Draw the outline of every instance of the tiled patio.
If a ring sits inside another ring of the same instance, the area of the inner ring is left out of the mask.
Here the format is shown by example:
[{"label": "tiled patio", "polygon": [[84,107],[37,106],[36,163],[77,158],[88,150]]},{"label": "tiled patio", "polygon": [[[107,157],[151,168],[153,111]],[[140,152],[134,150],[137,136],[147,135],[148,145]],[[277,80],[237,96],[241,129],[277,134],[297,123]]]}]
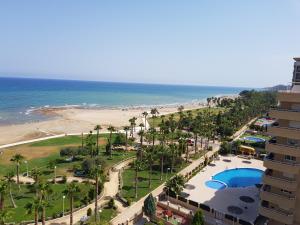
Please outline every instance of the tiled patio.
[{"label": "tiled patio", "polygon": [[[250,222],[255,220],[258,214],[259,194],[259,189],[254,186],[243,188],[228,188],[221,190],[217,190],[209,188],[205,184],[206,181],[211,180],[211,177],[218,173],[228,169],[241,168],[254,168],[264,170],[263,163],[262,161],[253,159],[248,160],[234,156],[229,156],[225,157],[221,156],[220,159],[213,162],[204,169],[204,171],[200,172],[190,180],[187,184],[185,189],[183,190],[185,197],[194,201],[205,204],[218,211],[225,214],[229,214]],[[254,202],[248,203],[244,202],[240,200],[240,196],[248,196],[254,199]],[[236,213],[233,211],[229,212],[228,209],[229,206],[235,206],[230,208],[236,209]],[[222,215],[216,215],[217,217]]]}]

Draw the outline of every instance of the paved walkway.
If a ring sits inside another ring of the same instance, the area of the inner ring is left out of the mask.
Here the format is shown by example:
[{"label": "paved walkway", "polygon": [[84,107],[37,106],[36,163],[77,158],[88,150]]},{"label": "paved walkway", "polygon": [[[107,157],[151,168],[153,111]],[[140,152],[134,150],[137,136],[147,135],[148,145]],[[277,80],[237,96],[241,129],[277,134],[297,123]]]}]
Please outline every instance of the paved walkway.
[{"label": "paved walkway", "polygon": [[[135,216],[136,214],[140,213],[143,206],[143,203],[145,199],[148,195],[146,195],[146,196],[140,199],[140,200],[124,210],[123,212],[110,221],[112,225],[116,225],[119,224],[124,223],[128,220],[132,220]],[[201,163],[204,162],[204,156],[194,161],[188,166],[179,172],[178,174],[184,175],[189,172],[190,172],[195,168]],[[151,192],[153,196],[157,196],[163,191],[165,184],[165,182]],[[212,151],[209,151],[206,155],[209,157],[219,150],[219,144],[215,143],[213,147],[214,147]]]},{"label": "paved walkway", "polygon": [[[132,158],[120,163],[113,168],[115,169],[110,170],[109,176],[110,180],[104,184],[104,187],[102,195],[98,200],[98,205],[100,206],[106,203],[109,199],[113,197],[118,193],[119,179],[119,170],[124,167],[128,165],[133,159]],[[74,223],[79,222],[82,217],[87,215],[86,214],[88,209],[91,208],[94,212],[94,203],[92,203],[87,206],[83,207],[83,208],[78,210],[73,213],[73,219]],[[70,217],[71,216],[67,215],[66,216],[51,220],[46,221],[46,225],[57,224],[69,224]],[[120,211],[123,211],[123,208],[120,208]]]}]

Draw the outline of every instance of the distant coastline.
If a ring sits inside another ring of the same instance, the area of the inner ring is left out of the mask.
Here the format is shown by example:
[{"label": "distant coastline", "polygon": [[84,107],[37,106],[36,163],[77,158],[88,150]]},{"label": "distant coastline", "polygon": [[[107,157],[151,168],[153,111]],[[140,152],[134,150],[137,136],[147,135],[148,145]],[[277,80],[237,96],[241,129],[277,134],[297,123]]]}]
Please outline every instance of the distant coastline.
[{"label": "distant coastline", "polygon": [[87,109],[91,110],[95,109],[106,110],[116,109],[114,110],[148,109],[153,107],[162,108],[174,108],[180,105],[193,106],[200,106],[206,102],[206,98],[216,96],[229,96],[237,94],[245,88],[227,87],[193,86],[183,85],[171,85],[120,83],[83,81],[53,80],[14,78],[0,78],[0,126],[6,125],[21,124],[44,121],[53,119],[56,115],[56,111],[66,109]]}]

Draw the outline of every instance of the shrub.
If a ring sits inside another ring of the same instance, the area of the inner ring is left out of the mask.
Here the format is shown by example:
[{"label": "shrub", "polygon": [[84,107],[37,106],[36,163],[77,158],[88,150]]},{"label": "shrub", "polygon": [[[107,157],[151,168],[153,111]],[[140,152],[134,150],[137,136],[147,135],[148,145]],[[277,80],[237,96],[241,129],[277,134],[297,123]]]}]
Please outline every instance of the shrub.
[{"label": "shrub", "polygon": [[87,212],[87,216],[91,216],[92,214],[92,209],[90,208],[88,208]]},{"label": "shrub", "polygon": [[231,149],[231,147],[230,143],[229,143],[225,141],[223,142],[222,143],[220,147],[219,153],[222,155],[226,155],[230,153]]},{"label": "shrub", "polygon": [[115,206],[115,202],[113,198],[111,198],[108,203],[108,208],[113,209],[117,208]]},{"label": "shrub", "polygon": [[204,225],[204,220],[203,215],[201,210],[200,210],[196,212],[194,216],[191,224],[194,225]]}]

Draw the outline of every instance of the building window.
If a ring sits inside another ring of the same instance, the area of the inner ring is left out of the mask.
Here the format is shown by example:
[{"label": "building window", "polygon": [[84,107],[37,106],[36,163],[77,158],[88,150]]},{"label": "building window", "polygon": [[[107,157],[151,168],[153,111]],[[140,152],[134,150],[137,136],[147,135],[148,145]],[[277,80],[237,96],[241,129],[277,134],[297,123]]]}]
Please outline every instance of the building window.
[{"label": "building window", "polygon": [[296,71],[296,72],[300,72],[300,66],[297,66]]},{"label": "building window", "polygon": [[288,161],[296,161],[296,157],[288,155],[285,155],[285,160]]},{"label": "building window", "polygon": [[292,139],[287,139],[287,144],[293,146],[299,146],[299,144],[298,140]]}]

